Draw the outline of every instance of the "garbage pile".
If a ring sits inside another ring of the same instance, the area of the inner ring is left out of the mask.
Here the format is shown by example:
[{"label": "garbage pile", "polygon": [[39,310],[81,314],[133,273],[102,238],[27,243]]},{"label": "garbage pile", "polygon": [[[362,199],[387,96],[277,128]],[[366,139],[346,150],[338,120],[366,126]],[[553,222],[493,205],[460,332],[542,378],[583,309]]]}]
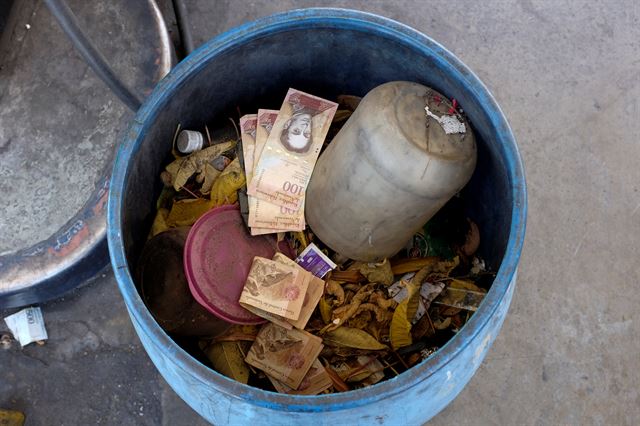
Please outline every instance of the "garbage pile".
[{"label": "garbage pile", "polygon": [[[306,199],[323,192],[308,193],[316,162],[332,143],[343,142],[349,135],[341,130],[347,121],[354,127],[365,113],[352,117],[366,99],[348,95],[339,96],[334,102],[290,88],[280,110],[260,109],[231,121],[236,129],[235,137],[212,137],[207,127],[204,131],[176,129],[172,146],[173,161],[160,173],[163,187],[157,202],[157,213],[137,269],[137,283],[142,297],[159,324],[198,359],[206,358],[215,371],[240,382],[275,392],[303,395],[343,392],[369,386],[402,373],[428,358],[460,330],[479,307],[494,277],[477,254],[480,244],[480,228],[466,214],[463,195],[458,190],[441,203],[399,251],[383,258],[364,258],[375,252],[374,228],[365,239],[362,259],[348,258],[306,224]],[[421,125],[430,133],[429,126],[437,126],[429,143],[440,147],[439,156],[448,149],[437,138],[456,138],[452,144],[471,137],[471,129],[458,104],[429,88],[423,99]],[[475,148],[473,144],[473,162],[464,179],[468,180],[475,165]]]}]

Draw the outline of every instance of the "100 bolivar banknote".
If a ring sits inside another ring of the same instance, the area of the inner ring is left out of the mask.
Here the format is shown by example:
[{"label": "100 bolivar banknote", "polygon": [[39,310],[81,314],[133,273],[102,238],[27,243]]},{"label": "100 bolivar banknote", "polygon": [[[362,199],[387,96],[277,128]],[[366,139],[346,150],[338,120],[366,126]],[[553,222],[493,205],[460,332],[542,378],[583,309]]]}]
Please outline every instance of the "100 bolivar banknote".
[{"label": "100 bolivar banknote", "polygon": [[248,186],[247,194],[296,212],[302,207],[307,186],[319,154],[337,108],[336,103],[293,89],[289,89],[260,157],[257,161],[253,178]]},{"label": "100 bolivar banknote", "polygon": [[[276,205],[249,195],[248,197],[249,207],[249,214],[248,223],[251,228],[251,235],[260,235],[270,233],[293,231],[302,231],[305,227],[304,210],[301,208],[296,211],[280,206]],[[257,163],[278,115],[278,110],[269,110],[259,109],[257,116],[257,124],[255,141],[254,170]],[[247,180],[249,185],[251,180]]]},{"label": "100 bolivar banknote", "polygon": [[[240,118],[241,139],[243,148],[243,154],[246,180],[247,184],[252,180],[256,154],[258,135],[258,119],[256,114],[249,114]],[[297,229],[270,229],[276,227],[271,225],[277,223],[275,212],[267,216],[263,217],[257,222],[254,220],[253,226],[250,219],[251,235],[259,235],[277,232],[285,232],[291,230],[299,230]],[[256,203],[257,199],[254,197],[248,196],[249,209],[249,213],[255,215],[256,210],[258,210]],[[267,224],[268,228],[260,228],[261,224]],[[280,209],[280,207],[273,205],[274,209]],[[266,135],[262,138],[266,143]],[[274,122],[276,117],[273,117]]]}]

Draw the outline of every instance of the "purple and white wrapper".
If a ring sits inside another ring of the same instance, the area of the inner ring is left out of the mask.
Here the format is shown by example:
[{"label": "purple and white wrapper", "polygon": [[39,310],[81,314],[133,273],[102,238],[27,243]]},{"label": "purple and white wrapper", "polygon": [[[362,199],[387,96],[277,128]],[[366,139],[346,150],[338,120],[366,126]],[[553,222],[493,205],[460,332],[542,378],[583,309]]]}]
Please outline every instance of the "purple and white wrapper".
[{"label": "purple and white wrapper", "polygon": [[333,262],[323,253],[320,250],[315,244],[311,243],[304,250],[295,260],[297,264],[317,277],[322,278],[330,271],[338,266]]}]

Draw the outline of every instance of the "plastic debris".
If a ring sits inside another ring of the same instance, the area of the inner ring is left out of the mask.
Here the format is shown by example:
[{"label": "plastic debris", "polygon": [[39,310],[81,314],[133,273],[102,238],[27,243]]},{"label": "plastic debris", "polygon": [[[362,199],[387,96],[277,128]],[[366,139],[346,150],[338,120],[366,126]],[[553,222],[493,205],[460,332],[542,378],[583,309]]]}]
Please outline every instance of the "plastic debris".
[{"label": "plastic debris", "polygon": [[297,263],[317,277],[322,278],[329,272],[338,266],[326,256],[315,244],[312,243],[308,245],[296,259]]},{"label": "plastic debris", "polygon": [[16,339],[20,344],[23,347],[33,342],[42,342],[48,339],[48,337],[40,307],[29,307],[3,319]]}]

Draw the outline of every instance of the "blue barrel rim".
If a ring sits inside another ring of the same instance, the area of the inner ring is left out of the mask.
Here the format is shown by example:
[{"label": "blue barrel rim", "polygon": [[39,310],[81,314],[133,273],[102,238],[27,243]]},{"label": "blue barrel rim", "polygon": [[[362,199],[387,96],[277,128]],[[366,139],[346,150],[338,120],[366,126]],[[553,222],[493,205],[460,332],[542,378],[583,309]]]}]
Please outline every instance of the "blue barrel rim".
[{"label": "blue barrel rim", "polygon": [[[276,14],[236,27],[206,42],[174,68],[156,87],[135,116],[126,135],[117,152],[109,194],[107,217],[109,250],[115,276],[131,317],[140,329],[148,331],[153,336],[152,343],[160,350],[169,350],[174,357],[175,364],[187,374],[227,395],[255,405],[276,410],[284,409],[296,412],[333,411],[370,404],[408,389],[439,370],[466,347],[473,337],[485,327],[498,307],[516,274],[526,230],[527,199],[524,169],[514,136],[504,115],[491,93],[472,71],[443,46],[413,28],[390,19],[366,12],[337,8],[311,8],[293,10]],[[276,33],[310,27],[363,31],[390,38],[434,59],[456,79],[458,84],[465,84],[485,111],[496,135],[496,141],[507,170],[510,191],[513,200],[509,236],[505,253],[493,284],[478,310],[461,330],[432,356],[399,376],[369,387],[344,393],[313,396],[298,396],[275,393],[244,385],[220,374],[196,360],[175,343],[159,326],[148,311],[138,293],[128,268],[121,231],[124,190],[130,168],[128,161],[138,150],[151,122],[167,101],[166,93],[174,93],[185,78],[204,67],[207,59],[230,49],[236,48],[250,40]]]}]

